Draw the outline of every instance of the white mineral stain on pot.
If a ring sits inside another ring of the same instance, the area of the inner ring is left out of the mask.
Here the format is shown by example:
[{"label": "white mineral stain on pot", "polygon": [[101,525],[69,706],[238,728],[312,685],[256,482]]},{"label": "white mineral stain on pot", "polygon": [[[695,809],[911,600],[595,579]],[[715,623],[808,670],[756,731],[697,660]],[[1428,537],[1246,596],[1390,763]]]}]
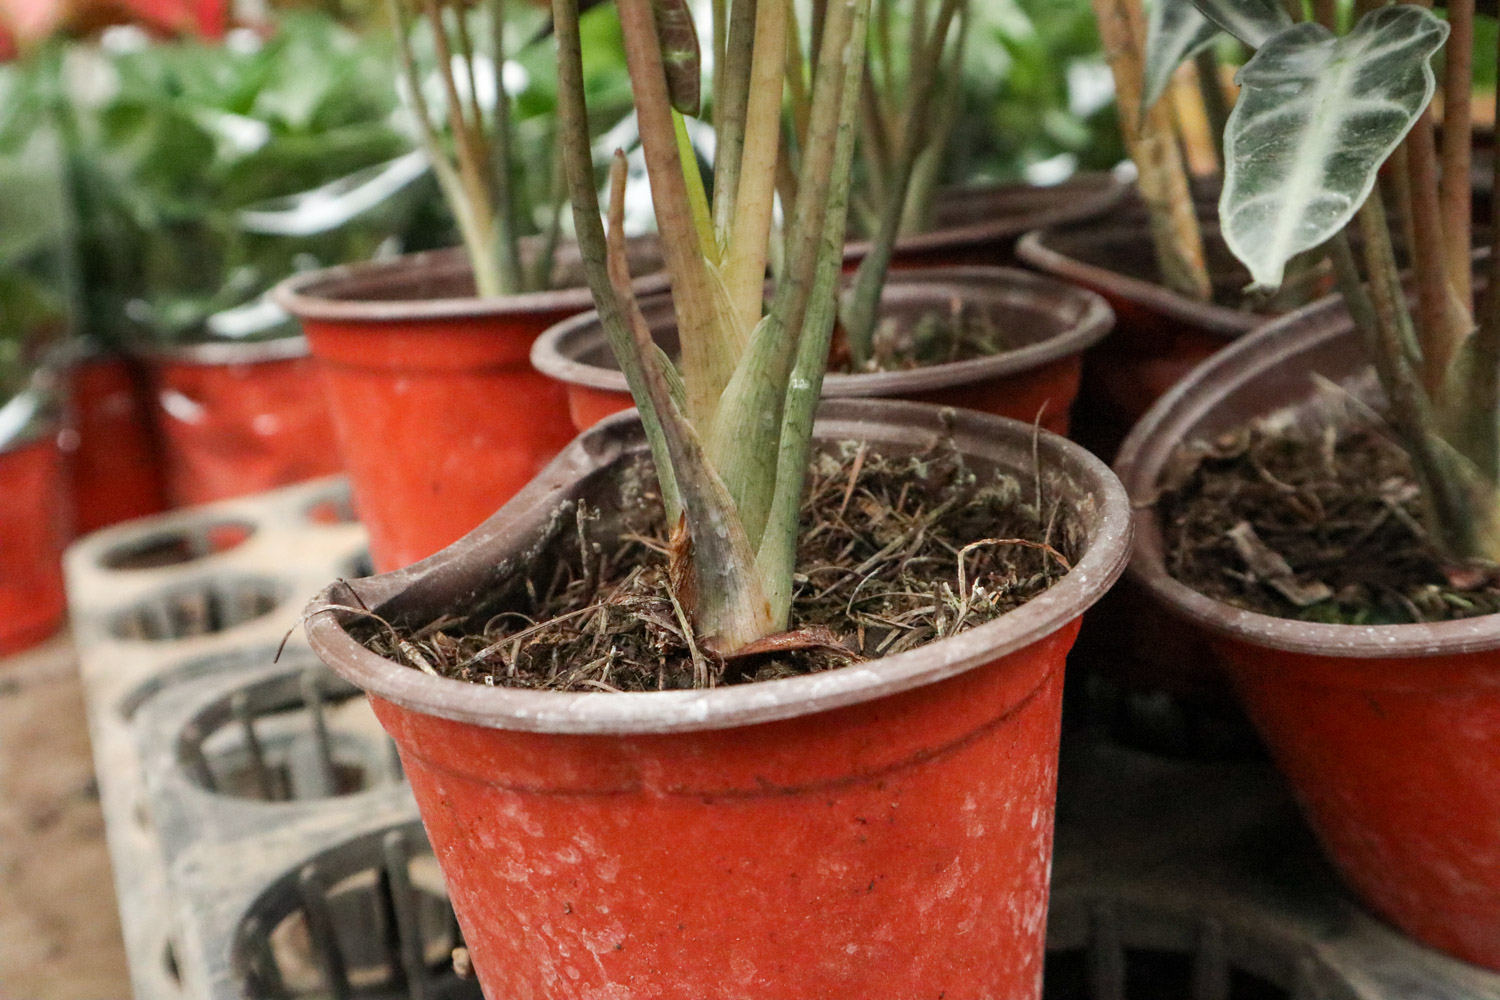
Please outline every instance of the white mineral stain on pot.
[{"label": "white mineral stain on pot", "polygon": [[265,437],[274,435],[281,430],[281,421],[275,414],[263,413],[254,417],[251,422],[251,430],[257,435]]}]

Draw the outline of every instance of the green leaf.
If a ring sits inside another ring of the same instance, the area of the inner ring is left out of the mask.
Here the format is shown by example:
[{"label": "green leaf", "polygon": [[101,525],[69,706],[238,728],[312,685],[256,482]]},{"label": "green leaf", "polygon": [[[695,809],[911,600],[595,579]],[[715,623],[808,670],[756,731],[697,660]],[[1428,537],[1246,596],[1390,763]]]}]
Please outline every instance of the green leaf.
[{"label": "green leaf", "polygon": [[1142,110],[1143,114],[1157,102],[1165,91],[1176,69],[1211,43],[1220,33],[1220,28],[1201,13],[1191,0],[1155,0],[1149,13]]},{"label": "green leaf", "polygon": [[1258,49],[1273,37],[1293,24],[1290,17],[1278,0],[1194,0],[1196,6],[1207,19],[1253,49]]},{"label": "green leaf", "polygon": [[1255,287],[1272,290],[1280,285],[1289,258],[1320,244],[1342,229],[1369,195],[1380,166],[1397,147],[1432,97],[1436,81],[1429,61],[1448,35],[1448,26],[1421,7],[1400,5],[1373,10],[1349,35],[1338,37],[1313,22],[1296,25],[1271,38],[1240,72],[1241,96],[1228,122],[1225,137],[1225,183],[1220,202],[1221,225],[1229,247],[1250,270]]}]

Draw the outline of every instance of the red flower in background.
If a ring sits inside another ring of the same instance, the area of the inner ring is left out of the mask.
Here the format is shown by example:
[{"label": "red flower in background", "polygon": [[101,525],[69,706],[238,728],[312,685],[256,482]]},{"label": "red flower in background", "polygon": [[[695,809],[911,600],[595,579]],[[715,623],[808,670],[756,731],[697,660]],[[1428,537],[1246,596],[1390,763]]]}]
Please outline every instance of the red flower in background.
[{"label": "red flower in background", "polygon": [[196,34],[211,37],[221,36],[227,27],[227,0],[0,0],[0,60],[13,58],[17,51],[59,32],[88,34],[113,24],[135,24],[161,35]]}]

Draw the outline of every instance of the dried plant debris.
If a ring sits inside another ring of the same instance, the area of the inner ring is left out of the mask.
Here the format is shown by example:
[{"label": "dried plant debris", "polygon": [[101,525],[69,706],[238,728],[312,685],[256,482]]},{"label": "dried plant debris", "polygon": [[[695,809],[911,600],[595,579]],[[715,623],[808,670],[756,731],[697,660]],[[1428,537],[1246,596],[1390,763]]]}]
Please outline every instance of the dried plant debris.
[{"label": "dried plant debris", "polygon": [[928,312],[915,319],[905,315],[884,317],[873,331],[871,356],[865,364],[856,365],[846,351],[835,350],[829,370],[848,374],[911,370],[935,365],[998,355],[1019,346],[988,310],[954,296],[947,312]]},{"label": "dried plant debris", "polygon": [[887,458],[852,442],[815,458],[805,499],[791,630],[724,659],[698,641],[666,586],[667,558],[659,499],[652,490],[628,487],[651,478],[646,463],[622,478],[622,501],[611,515],[580,507],[569,509],[567,526],[535,560],[525,581],[466,620],[447,617],[404,633],[370,619],[361,635],[371,650],[414,668],[487,685],[565,691],[642,691],[707,687],[801,675],[898,653],[985,623],[1023,604],[1063,576],[1084,545],[1079,520],[1045,485],[970,467],[949,443],[920,455]]},{"label": "dried plant debris", "polygon": [[1395,624],[1459,619],[1500,612],[1500,579],[1494,566],[1449,565],[1433,550],[1422,522],[1422,500],[1406,454],[1379,424],[1367,418],[1353,425],[1295,426],[1284,421],[1255,425],[1210,443],[1184,448],[1166,474],[1157,507],[1163,529],[1168,573],[1197,591],[1242,608],[1286,618],[1348,624]]}]

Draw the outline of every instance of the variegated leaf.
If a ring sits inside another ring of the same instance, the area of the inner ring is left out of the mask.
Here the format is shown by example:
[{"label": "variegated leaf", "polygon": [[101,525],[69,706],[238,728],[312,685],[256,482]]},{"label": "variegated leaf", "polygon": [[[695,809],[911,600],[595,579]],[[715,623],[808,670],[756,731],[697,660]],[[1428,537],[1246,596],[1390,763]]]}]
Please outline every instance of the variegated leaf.
[{"label": "variegated leaf", "polygon": [[1149,12],[1142,110],[1143,115],[1161,98],[1177,68],[1215,40],[1221,29],[1201,13],[1191,0],[1155,0]]},{"label": "variegated leaf", "polygon": [[1273,36],[1292,24],[1291,18],[1278,0],[1194,0],[1196,6],[1205,17],[1252,49],[1259,48]]},{"label": "variegated leaf", "polygon": [[1298,253],[1319,245],[1341,230],[1370,193],[1379,167],[1399,144],[1434,94],[1435,78],[1429,61],[1448,35],[1448,26],[1421,7],[1400,5],[1376,9],[1364,17],[1349,35],[1338,37],[1316,23],[1303,23],[1281,32],[1266,42],[1240,72],[1241,93],[1225,132],[1225,181],[1220,203],[1221,226],[1230,249],[1248,266],[1256,287],[1273,289],[1281,283],[1287,261]]}]

